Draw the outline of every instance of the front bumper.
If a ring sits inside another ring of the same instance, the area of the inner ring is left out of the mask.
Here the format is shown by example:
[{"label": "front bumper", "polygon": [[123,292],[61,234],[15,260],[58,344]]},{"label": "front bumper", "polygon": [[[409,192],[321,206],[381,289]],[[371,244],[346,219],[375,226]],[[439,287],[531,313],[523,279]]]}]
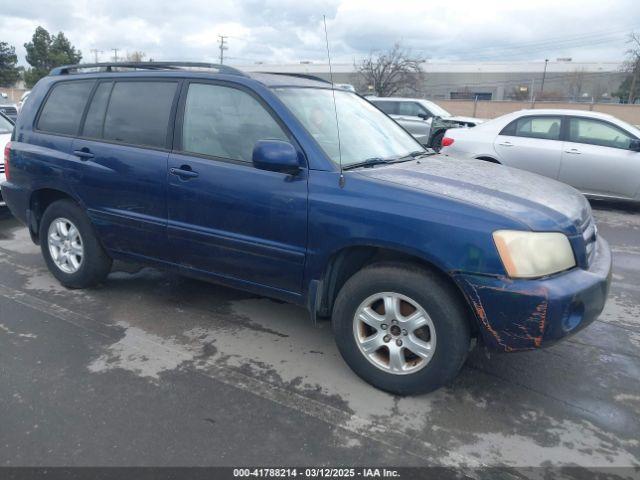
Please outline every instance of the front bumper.
[{"label": "front bumper", "polygon": [[611,280],[611,254],[607,241],[598,237],[595,256],[588,270],[578,268],[546,278],[534,280],[526,280],[467,274],[456,274],[454,278],[463,291],[475,314],[484,343],[489,348],[508,352],[533,349],[550,345],[568,335],[575,333],[593,322],[603,310]]}]

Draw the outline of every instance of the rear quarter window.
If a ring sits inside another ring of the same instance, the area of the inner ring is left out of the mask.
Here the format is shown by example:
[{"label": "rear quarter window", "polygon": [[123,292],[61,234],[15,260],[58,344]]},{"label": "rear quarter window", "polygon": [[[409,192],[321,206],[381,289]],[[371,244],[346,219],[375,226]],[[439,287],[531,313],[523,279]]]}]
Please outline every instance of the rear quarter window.
[{"label": "rear quarter window", "polygon": [[502,135],[531,138],[550,140],[559,140],[561,131],[561,118],[550,116],[524,116],[513,121],[503,129],[499,134]]},{"label": "rear quarter window", "polygon": [[55,85],[46,99],[38,120],[37,129],[45,132],[68,135],[77,135],[84,109],[94,83],[93,81],[70,81],[61,83]]}]

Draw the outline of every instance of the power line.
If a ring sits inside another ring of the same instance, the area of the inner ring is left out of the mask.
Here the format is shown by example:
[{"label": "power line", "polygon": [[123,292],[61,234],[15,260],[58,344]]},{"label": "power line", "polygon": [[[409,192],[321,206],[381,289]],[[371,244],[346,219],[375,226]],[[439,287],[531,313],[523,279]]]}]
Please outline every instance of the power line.
[{"label": "power line", "polygon": [[89,50],[94,54],[94,57],[95,63],[99,63],[99,54],[104,52],[102,50],[94,49]]},{"label": "power line", "polygon": [[[573,35],[546,39],[541,41],[527,42],[521,42],[508,45],[500,45],[460,50],[461,57],[487,58],[521,56],[528,53],[556,51],[565,48],[576,47],[580,47],[586,44],[590,46],[617,43],[622,42],[630,31],[629,29],[622,30],[618,29],[577,35]],[[446,44],[435,44],[430,48],[417,48],[409,46],[411,50],[419,52],[436,52],[442,48],[446,48]],[[449,53],[450,56],[457,52]]]},{"label": "power line", "polygon": [[118,51],[121,49],[117,48],[113,48],[111,49],[114,53],[114,62],[117,63],[118,61]]},{"label": "power line", "polygon": [[[628,27],[623,29],[618,28],[598,31],[594,31],[587,33],[560,36],[556,37],[550,37],[540,40],[520,42],[516,42],[500,46],[489,46],[473,49],[465,49],[465,51],[472,51],[476,52],[483,51],[508,50],[527,48],[535,48],[540,46],[555,45],[561,43],[574,42],[606,37],[617,36],[622,34],[626,35],[636,27]],[[427,49],[417,49],[420,50],[429,50]]]}]

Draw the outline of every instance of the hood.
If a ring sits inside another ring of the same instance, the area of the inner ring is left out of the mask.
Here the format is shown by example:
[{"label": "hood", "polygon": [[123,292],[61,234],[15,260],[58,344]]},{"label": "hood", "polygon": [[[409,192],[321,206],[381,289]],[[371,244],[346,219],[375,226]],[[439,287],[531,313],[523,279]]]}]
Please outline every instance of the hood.
[{"label": "hood", "polygon": [[478,160],[461,160],[441,155],[436,155],[415,161],[380,166],[357,170],[362,174],[371,178],[447,197],[490,210],[526,225],[533,230],[571,230],[566,233],[577,233],[591,215],[590,205],[582,194],[573,188],[557,181],[528,172]]},{"label": "hood", "polygon": [[478,124],[484,123],[488,120],[486,119],[472,117],[460,116],[452,116],[450,117],[446,117],[446,120],[450,120],[460,122]]}]

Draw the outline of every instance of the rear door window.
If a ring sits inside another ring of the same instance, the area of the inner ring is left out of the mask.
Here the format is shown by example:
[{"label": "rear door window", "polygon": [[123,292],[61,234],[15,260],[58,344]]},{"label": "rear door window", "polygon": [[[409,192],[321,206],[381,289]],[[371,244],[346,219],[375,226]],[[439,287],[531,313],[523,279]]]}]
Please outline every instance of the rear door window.
[{"label": "rear door window", "polygon": [[37,129],[42,131],[56,134],[71,135],[77,135],[83,113],[89,96],[95,81],[69,81],[60,83],[54,86],[51,92],[48,96],[40,114],[37,125]]},{"label": "rear door window", "polygon": [[520,118],[514,121],[502,130],[501,135],[505,135],[532,138],[552,140],[559,140],[561,131],[561,117],[545,116],[529,116]]},{"label": "rear door window", "polygon": [[113,84],[112,82],[106,82],[98,85],[95,91],[84,122],[82,136],[92,138],[102,138],[103,134],[103,129],[106,111],[109,98]]},{"label": "rear door window", "polygon": [[[104,119],[102,139],[135,145],[163,148],[167,146],[167,137],[172,107],[178,83],[174,82],[148,81],[121,81],[115,83],[111,92],[108,106]],[[99,110],[98,105],[95,110]]]}]

